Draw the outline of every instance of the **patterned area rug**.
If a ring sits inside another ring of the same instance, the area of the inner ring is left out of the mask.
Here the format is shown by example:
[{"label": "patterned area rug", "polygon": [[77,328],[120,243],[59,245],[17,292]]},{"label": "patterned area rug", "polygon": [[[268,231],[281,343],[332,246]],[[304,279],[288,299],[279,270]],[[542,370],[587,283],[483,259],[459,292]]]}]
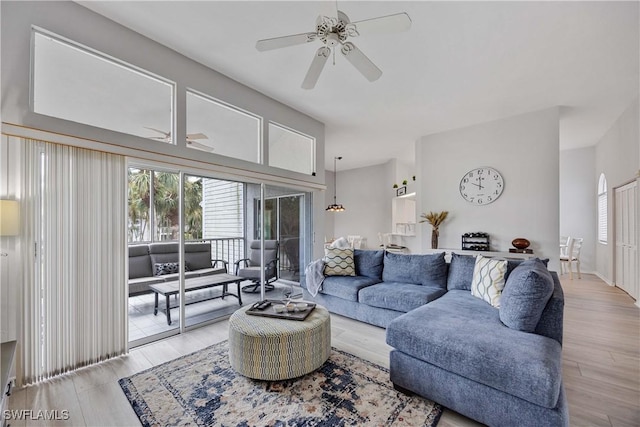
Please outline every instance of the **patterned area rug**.
[{"label": "patterned area rug", "polygon": [[189,425],[208,426],[392,426],[436,426],[443,410],[439,405],[416,396],[407,396],[393,389],[387,369],[334,348],[328,361],[317,371],[296,379],[275,382],[252,380],[237,374],[230,365],[228,359],[228,342],[220,343],[120,380],[120,384],[143,426]]}]

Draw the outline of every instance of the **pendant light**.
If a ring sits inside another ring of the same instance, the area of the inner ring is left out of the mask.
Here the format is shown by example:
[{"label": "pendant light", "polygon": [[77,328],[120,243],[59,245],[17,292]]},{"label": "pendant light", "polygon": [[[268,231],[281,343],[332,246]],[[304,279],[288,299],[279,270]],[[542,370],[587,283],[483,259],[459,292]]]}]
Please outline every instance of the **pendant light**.
[{"label": "pendant light", "polygon": [[342,204],[337,204],[336,191],[337,193],[337,160],[341,160],[342,159],[341,155],[340,157],[334,157],[334,172],[335,176],[334,185],[334,199],[333,204],[330,204],[326,209],[326,211],[333,212],[341,212],[345,210],[345,209]]}]

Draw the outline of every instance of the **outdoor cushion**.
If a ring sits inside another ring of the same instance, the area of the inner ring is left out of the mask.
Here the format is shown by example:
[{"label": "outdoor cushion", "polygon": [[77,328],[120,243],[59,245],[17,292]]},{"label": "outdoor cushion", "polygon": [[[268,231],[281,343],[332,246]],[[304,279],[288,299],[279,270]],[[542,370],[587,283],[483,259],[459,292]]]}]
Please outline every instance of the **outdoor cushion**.
[{"label": "outdoor cushion", "polygon": [[323,281],[320,293],[337,297],[345,300],[358,302],[358,292],[362,289],[375,284],[379,282],[379,280],[361,276],[327,276]]},{"label": "outdoor cushion", "polygon": [[472,255],[463,255],[452,253],[451,256],[451,261],[449,267],[449,272],[447,280],[447,289],[450,290],[454,289],[465,290],[471,290],[471,285],[476,259],[476,257]]},{"label": "outdoor cushion", "polygon": [[185,259],[187,267],[191,270],[196,270],[200,269],[211,268],[211,243],[187,243],[185,246]]},{"label": "outdoor cushion", "polygon": [[553,292],[554,286],[553,278],[542,261],[536,258],[522,263],[515,268],[507,280],[502,295],[499,313],[501,321],[507,326],[525,332],[534,332],[547,303]]},{"label": "outdoor cushion", "polygon": [[354,252],[355,267],[357,276],[363,276],[381,280],[382,278],[384,255],[384,251],[380,250],[363,250],[355,249]]},{"label": "outdoor cushion", "polygon": [[446,289],[447,285],[447,265],[444,252],[435,254],[423,255],[412,255],[396,254],[386,251],[384,257],[383,282],[394,282],[435,286]]},{"label": "outdoor cushion", "polygon": [[553,408],[557,404],[562,380],[561,361],[561,345],[555,340],[541,335],[524,333],[507,327],[499,320],[499,311],[483,301],[470,295],[469,291],[451,290],[441,297],[393,320],[387,328],[387,344],[411,356],[461,376],[544,407]]},{"label": "outdoor cushion", "polygon": [[147,285],[161,283],[165,281],[165,277],[163,276],[151,276],[147,277],[142,277],[129,279],[128,282],[129,285]]},{"label": "outdoor cushion", "polygon": [[148,245],[133,245],[128,247],[129,254],[128,258],[129,264],[129,279],[150,277],[153,276],[151,260],[148,251]]},{"label": "outdoor cushion", "polygon": [[394,310],[403,312],[407,312],[435,300],[447,291],[439,286],[418,285],[402,283],[384,282],[360,290],[358,297],[359,302],[370,306]]}]

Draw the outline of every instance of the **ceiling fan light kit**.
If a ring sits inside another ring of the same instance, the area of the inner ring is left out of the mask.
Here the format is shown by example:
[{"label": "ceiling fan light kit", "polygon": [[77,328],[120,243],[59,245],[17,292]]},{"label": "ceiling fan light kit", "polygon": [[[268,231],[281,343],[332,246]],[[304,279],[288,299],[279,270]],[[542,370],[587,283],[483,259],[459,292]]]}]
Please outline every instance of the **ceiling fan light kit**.
[{"label": "ceiling fan light kit", "polygon": [[380,78],[383,73],[366,55],[351,42],[347,41],[349,37],[357,37],[363,34],[372,33],[389,33],[405,31],[411,27],[411,20],[406,12],[369,19],[352,23],[344,12],[338,10],[336,17],[319,15],[316,21],[316,31],[312,32],[260,40],[256,44],[256,49],[260,52],[313,42],[318,39],[324,44],[316,52],[302,84],[302,89],[310,89],[314,88],[325,65],[333,50],[334,56],[336,48],[367,80],[372,82]]}]

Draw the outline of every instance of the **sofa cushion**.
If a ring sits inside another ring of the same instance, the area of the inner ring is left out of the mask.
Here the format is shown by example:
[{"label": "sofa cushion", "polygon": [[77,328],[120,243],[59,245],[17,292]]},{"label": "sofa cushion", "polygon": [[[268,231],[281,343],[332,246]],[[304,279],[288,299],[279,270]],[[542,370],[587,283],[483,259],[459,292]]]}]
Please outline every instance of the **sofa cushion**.
[{"label": "sofa cushion", "polygon": [[505,278],[507,265],[507,261],[493,258],[488,258],[478,255],[476,259],[471,286],[471,295],[481,299],[490,304],[494,307],[499,308],[501,294],[505,284]]},{"label": "sofa cushion", "polygon": [[132,245],[128,247],[129,279],[149,277],[153,275],[152,266],[149,254],[149,247],[146,245]]},{"label": "sofa cushion", "polygon": [[355,276],[356,274],[355,270],[354,253],[353,249],[344,249],[328,247],[325,250],[325,256],[324,260],[325,264],[324,274],[327,276]]},{"label": "sofa cushion", "polygon": [[[509,276],[514,269],[522,263],[526,261],[528,261],[524,259],[508,259],[507,262],[507,269],[505,277],[507,280]],[[549,260],[550,259],[547,258],[543,259],[539,259],[544,265],[546,268],[548,265]]]},{"label": "sofa cushion", "polygon": [[435,286],[446,290],[447,284],[447,265],[444,252],[435,254],[421,255],[413,255],[397,254],[389,252],[385,252],[384,259],[384,265],[382,277],[384,282],[394,282],[415,284],[419,284],[427,286]]},{"label": "sofa cushion", "polygon": [[179,244],[175,242],[171,242],[167,243],[163,242],[149,244],[149,252],[151,260],[152,265],[158,263],[179,262]]},{"label": "sofa cushion", "polygon": [[476,259],[476,257],[472,255],[463,255],[452,253],[451,255],[451,259],[447,281],[447,289],[450,290],[456,289],[465,290],[471,290],[471,285]]},{"label": "sofa cushion", "polygon": [[561,360],[561,346],[556,340],[536,334],[525,333],[507,327],[499,320],[499,311],[481,300],[470,295],[468,291],[452,290],[436,300],[400,316],[392,321],[387,328],[387,343],[403,353],[469,379],[547,408],[554,408],[558,401],[562,381]]},{"label": "sofa cushion", "polygon": [[511,272],[502,294],[499,312],[500,320],[507,326],[525,332],[534,332],[547,303],[553,292],[554,288],[553,278],[542,261],[536,258],[523,262]]},{"label": "sofa cushion", "polygon": [[149,276],[147,277],[142,277],[129,279],[128,282],[129,285],[149,285],[154,284],[161,283],[165,281],[165,278],[162,276]]},{"label": "sofa cushion", "polygon": [[362,289],[375,284],[379,282],[379,280],[361,276],[329,276],[324,279],[320,293],[337,297],[345,300],[357,302],[358,300],[358,292]]},{"label": "sofa cushion", "polygon": [[186,265],[190,270],[194,270],[210,268],[212,267],[211,258],[211,243],[185,243],[185,259]]},{"label": "sofa cushion", "polygon": [[383,282],[360,290],[358,294],[358,301],[363,304],[376,307],[394,310],[402,312],[407,312],[435,300],[446,292],[446,290],[438,286],[388,282]]},{"label": "sofa cushion", "polygon": [[363,276],[380,280],[382,280],[382,276],[384,261],[384,250],[363,250],[355,249],[354,252],[355,270],[357,276]]}]

